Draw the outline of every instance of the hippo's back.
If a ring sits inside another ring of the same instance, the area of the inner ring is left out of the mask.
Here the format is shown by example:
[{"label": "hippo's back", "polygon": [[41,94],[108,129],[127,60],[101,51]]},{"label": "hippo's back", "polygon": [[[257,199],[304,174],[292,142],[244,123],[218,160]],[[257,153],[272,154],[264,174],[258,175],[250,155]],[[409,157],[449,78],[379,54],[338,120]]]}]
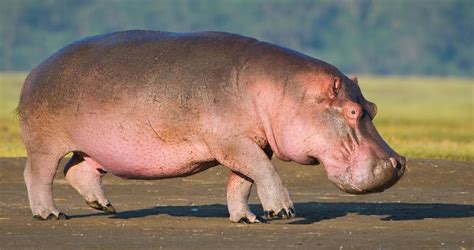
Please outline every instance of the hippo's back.
[{"label": "hippo's back", "polygon": [[142,105],[149,101],[165,103],[171,101],[184,106],[188,106],[195,102],[201,103],[206,100],[215,98],[216,92],[223,91],[230,86],[236,77],[235,72],[238,67],[241,55],[257,40],[233,34],[216,32],[180,33],[132,30],[90,37],[75,42],[58,51],[35,68],[28,77],[23,88],[18,109],[21,118],[38,111],[58,114],[64,110],[68,110],[79,103],[93,107],[101,106],[115,102],[127,101],[137,105]]}]

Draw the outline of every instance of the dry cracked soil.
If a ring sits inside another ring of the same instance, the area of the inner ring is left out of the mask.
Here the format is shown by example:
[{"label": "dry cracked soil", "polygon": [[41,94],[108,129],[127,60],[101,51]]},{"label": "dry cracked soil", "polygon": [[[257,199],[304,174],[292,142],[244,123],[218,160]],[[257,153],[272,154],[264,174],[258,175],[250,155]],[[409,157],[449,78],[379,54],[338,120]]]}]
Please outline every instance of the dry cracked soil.
[{"label": "dry cracked soil", "polygon": [[[314,249],[378,248],[389,249],[474,249],[474,163],[423,159],[409,159],[409,170],[399,183],[383,193],[356,196],[343,193],[327,180],[325,170],[320,166],[303,166],[274,160],[275,165],[291,194],[296,207],[297,217],[289,220],[273,220],[266,224],[238,224],[229,222],[225,196],[227,168],[217,167],[190,177],[152,181],[123,180],[108,174],[104,180],[106,193],[118,212],[113,215],[107,215],[88,207],[78,193],[65,181],[60,167],[54,183],[54,193],[57,206],[70,216],[70,220],[44,221],[33,221],[30,211],[22,175],[25,158],[0,158],[0,248],[113,248],[117,249],[144,248],[206,248],[232,249],[265,248],[282,249],[291,248]],[[251,208],[254,212],[261,214],[262,210],[254,190],[250,198]]]}]

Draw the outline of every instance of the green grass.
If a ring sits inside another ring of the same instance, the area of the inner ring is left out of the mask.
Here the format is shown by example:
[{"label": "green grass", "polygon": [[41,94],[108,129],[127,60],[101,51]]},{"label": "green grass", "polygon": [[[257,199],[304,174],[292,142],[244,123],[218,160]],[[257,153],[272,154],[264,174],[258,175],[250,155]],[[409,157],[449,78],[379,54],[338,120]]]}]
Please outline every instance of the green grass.
[{"label": "green grass", "polygon": [[17,106],[20,90],[26,75],[25,73],[0,73],[0,156],[22,156],[26,155],[24,147],[21,140],[20,131],[15,110]]},{"label": "green grass", "polygon": [[474,79],[414,77],[360,77],[359,81],[365,97],[378,105],[378,114],[374,121],[376,126],[381,134],[394,149],[400,153],[409,157],[432,158],[470,161],[474,161]]},{"label": "green grass", "polygon": [[[364,76],[359,78],[359,82],[366,98],[378,104],[378,114],[374,121],[380,133],[395,150],[408,157],[431,158],[470,161],[474,161],[474,79],[418,77],[382,77]],[[21,142],[19,129],[14,110],[17,104],[19,93],[26,74],[22,73],[0,73],[0,156],[25,156],[25,151]]]}]

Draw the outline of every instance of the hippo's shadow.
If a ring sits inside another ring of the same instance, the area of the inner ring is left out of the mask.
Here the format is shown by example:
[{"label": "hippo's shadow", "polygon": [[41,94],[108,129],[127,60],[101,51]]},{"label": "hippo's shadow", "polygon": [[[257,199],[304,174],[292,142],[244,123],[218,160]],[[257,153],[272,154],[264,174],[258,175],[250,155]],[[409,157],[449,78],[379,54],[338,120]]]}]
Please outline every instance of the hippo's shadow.
[{"label": "hippo's shadow", "polygon": [[[428,218],[463,218],[474,217],[474,205],[451,204],[435,203],[378,203],[356,202],[340,202],[334,203],[304,202],[302,203],[295,203],[295,208],[297,212],[297,216],[296,220],[292,220],[289,224],[309,224],[321,221],[345,216],[349,214],[355,214],[373,216],[382,216],[381,220],[420,220]],[[227,206],[222,204],[214,204],[210,205],[184,206],[163,206],[118,212],[110,217],[114,219],[129,219],[160,215],[164,214],[172,216],[185,217],[228,217]],[[260,205],[250,205],[252,211],[258,214],[263,214],[262,209]],[[101,215],[94,212],[94,214],[74,215],[70,217],[83,217]]]}]

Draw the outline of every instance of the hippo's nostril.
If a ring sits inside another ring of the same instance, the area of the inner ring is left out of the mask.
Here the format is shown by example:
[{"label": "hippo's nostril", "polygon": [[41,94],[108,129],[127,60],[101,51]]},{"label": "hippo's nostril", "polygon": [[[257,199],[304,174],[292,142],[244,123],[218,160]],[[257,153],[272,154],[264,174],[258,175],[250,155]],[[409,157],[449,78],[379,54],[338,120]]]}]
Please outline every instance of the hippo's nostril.
[{"label": "hippo's nostril", "polygon": [[401,156],[400,161],[401,165],[406,166],[407,160],[405,157]]},{"label": "hippo's nostril", "polygon": [[401,169],[401,165],[400,162],[398,162],[395,158],[391,157],[389,159],[392,165],[395,169],[399,170]]}]

